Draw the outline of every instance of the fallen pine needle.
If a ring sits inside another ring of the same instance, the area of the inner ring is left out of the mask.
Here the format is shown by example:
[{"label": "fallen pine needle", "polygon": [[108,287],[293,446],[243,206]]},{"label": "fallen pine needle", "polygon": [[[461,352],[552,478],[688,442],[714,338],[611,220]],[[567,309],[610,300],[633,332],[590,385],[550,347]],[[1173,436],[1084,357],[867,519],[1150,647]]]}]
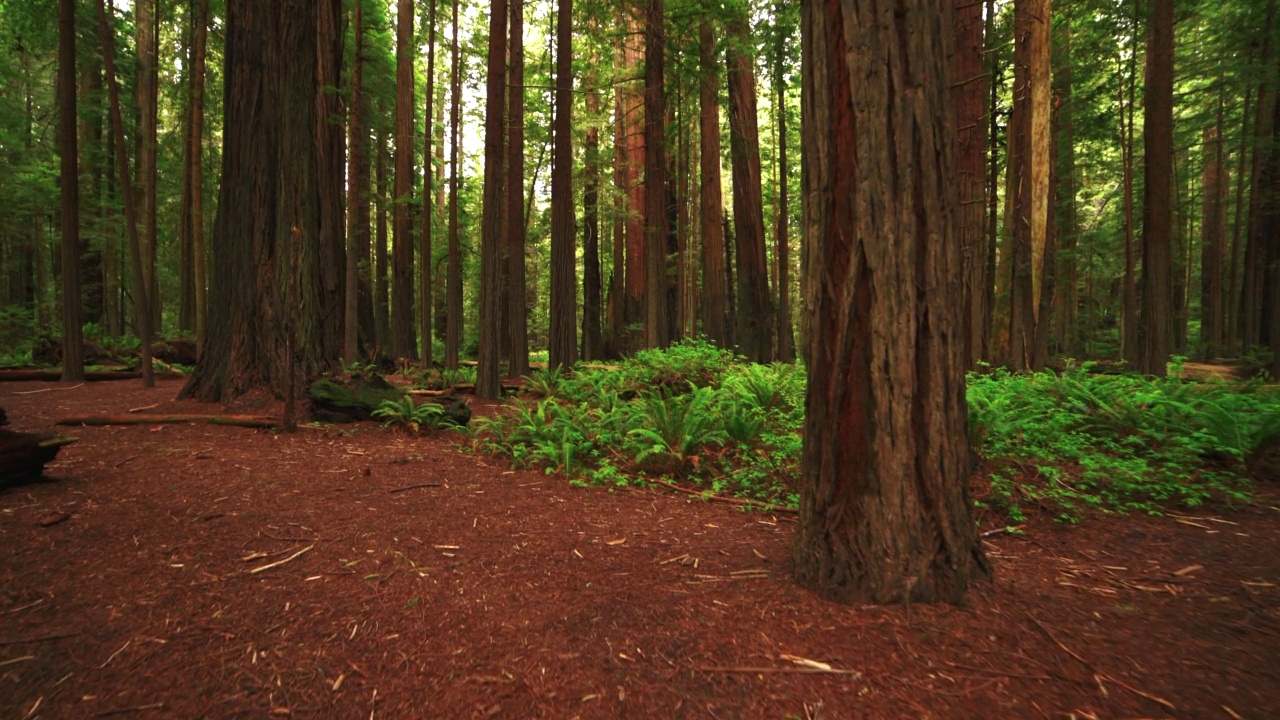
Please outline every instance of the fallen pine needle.
[{"label": "fallen pine needle", "polygon": [[18,663],[35,659],[35,655],[25,655],[27,656],[22,656],[3,661],[0,661],[0,667]]},{"label": "fallen pine needle", "polygon": [[315,547],[314,543],[297,552],[281,560],[264,565],[250,570],[250,574],[255,574],[284,564],[293,560],[309,551]]},{"label": "fallen pine needle", "polygon": [[100,664],[100,669],[104,668],[111,663],[113,659],[121,653],[130,645],[132,641],[127,641],[123,646],[114,653],[108,657],[106,661],[101,665]]}]

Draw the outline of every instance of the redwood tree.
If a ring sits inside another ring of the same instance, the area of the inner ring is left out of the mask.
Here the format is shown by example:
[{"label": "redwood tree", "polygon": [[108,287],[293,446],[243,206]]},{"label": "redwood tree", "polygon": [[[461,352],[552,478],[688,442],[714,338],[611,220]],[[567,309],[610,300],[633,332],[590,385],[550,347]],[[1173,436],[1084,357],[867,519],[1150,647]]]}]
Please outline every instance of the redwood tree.
[{"label": "redwood tree", "polygon": [[75,1],[71,0],[59,0],[58,76],[59,108],[58,134],[60,161],[61,223],[61,252],[63,289],[62,304],[63,346],[62,379],[70,382],[84,379],[83,335],[80,298],[79,257],[79,187],[77,146]]},{"label": "redwood tree", "polygon": [[[966,495],[969,461],[964,386],[962,265],[954,225],[958,200],[955,184],[954,121],[948,98],[951,3],[946,0],[899,0],[888,8],[873,0],[833,0],[803,5],[804,149],[809,281],[807,291],[812,318],[799,522],[793,555],[796,580],[840,602],[962,601],[971,581],[987,572]],[[846,44],[856,37],[858,53]]]},{"label": "redwood tree", "polygon": [[666,100],[665,95],[665,0],[648,0],[645,13],[644,84],[644,256],[645,338],[647,348],[665,347],[671,339],[667,308],[666,247],[668,232],[667,195],[667,167],[665,145]]},{"label": "redwood tree", "polygon": [[481,230],[478,363],[475,391],[478,398],[496,399],[500,391],[499,374],[501,328],[499,323],[500,275],[501,260],[505,100],[505,80],[507,0],[492,0],[490,4],[485,114],[483,207]]},{"label": "redwood tree", "polygon": [[393,206],[393,239],[391,292],[392,298],[390,351],[394,357],[412,357],[416,355],[414,312],[414,289],[413,266],[414,247],[410,213],[412,188],[414,145],[414,85],[413,70],[416,47],[413,41],[414,0],[398,0],[397,43],[395,158],[395,184]]},{"label": "redwood tree", "polygon": [[725,257],[723,223],[723,202],[721,182],[720,135],[715,47],[710,23],[704,19],[700,25],[700,92],[699,99],[700,121],[700,233],[702,248],[702,311],[703,331],[707,338],[721,347],[727,346],[728,336],[726,325],[727,312],[725,290]]},{"label": "redwood tree", "polygon": [[769,293],[763,213],[756,88],[753,58],[746,48],[750,40],[748,18],[737,15],[730,23],[729,33],[731,37],[726,53],[730,112],[730,148],[736,255],[738,303],[736,340],[741,353],[753,362],[766,363],[773,361],[773,333],[772,310]]},{"label": "redwood tree", "polygon": [[525,78],[523,38],[523,18],[524,0],[510,0],[510,81],[508,85],[508,111],[511,119],[508,124],[506,218],[506,255],[508,345],[510,350],[508,372],[513,378],[529,374],[526,283],[526,225],[523,193],[525,152],[524,127],[525,121],[524,108]]},{"label": "redwood tree", "polygon": [[[325,320],[342,316],[338,293],[326,292],[325,279],[336,275],[334,247],[325,247],[322,230],[323,204],[340,195],[341,173],[322,173],[325,139],[318,136],[329,109],[318,100],[319,79],[327,77],[341,53],[340,35],[324,30],[321,13],[337,18],[341,0],[279,0],[270,4],[252,0],[229,0],[226,7],[225,110],[220,193],[212,237],[213,253],[207,348],[182,394],[206,401],[224,401],[259,385],[285,396],[289,376],[300,381],[328,369],[341,348],[340,325]],[[292,326],[293,343],[285,329]],[[285,349],[293,344],[293,358]]]},{"label": "redwood tree", "polygon": [[1166,375],[1166,365],[1174,345],[1173,312],[1173,213],[1172,200],[1174,171],[1173,162],[1173,46],[1174,12],[1171,2],[1152,2],[1149,9],[1144,126],[1144,159],[1145,163],[1141,326],[1143,333],[1138,369],[1144,373],[1159,376]]},{"label": "redwood tree", "polygon": [[556,50],[556,80],[551,199],[551,278],[549,356],[549,367],[568,367],[576,361],[576,284],[572,167],[573,158],[571,113],[572,97],[572,0],[558,0]]}]

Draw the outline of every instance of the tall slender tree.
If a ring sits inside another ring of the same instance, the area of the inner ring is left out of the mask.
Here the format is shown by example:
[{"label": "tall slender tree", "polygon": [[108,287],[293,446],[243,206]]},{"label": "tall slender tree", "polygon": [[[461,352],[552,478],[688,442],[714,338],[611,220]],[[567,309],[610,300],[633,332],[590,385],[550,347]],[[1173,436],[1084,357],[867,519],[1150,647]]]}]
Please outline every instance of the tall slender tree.
[{"label": "tall slender tree", "polygon": [[209,0],[199,0],[195,23],[194,50],[191,113],[190,183],[191,191],[190,226],[194,278],[197,355],[202,353],[206,335],[208,274],[206,264],[207,253],[204,230],[204,98],[209,17]]},{"label": "tall slender tree", "polygon": [[504,93],[506,81],[506,36],[507,0],[491,0],[489,28],[486,91],[484,154],[485,159],[480,257],[479,332],[477,377],[475,385],[476,396],[483,399],[496,399],[500,393],[500,336],[499,311],[501,262],[505,100]]},{"label": "tall slender tree", "polygon": [[790,29],[782,17],[784,6],[780,1],[775,3],[774,12],[778,26],[775,30],[774,69],[774,85],[776,100],[778,147],[778,198],[775,222],[775,262],[777,266],[777,359],[783,362],[792,362],[795,358],[791,305],[790,254],[789,168],[788,161],[787,90],[784,60],[788,55],[787,49],[791,40]]},{"label": "tall slender tree", "polygon": [[667,308],[667,262],[666,245],[668,236],[666,139],[664,121],[666,117],[665,76],[665,0],[648,0],[645,13],[644,52],[645,85],[644,100],[644,198],[645,336],[646,346],[652,348],[665,347],[671,339]]},{"label": "tall slender tree", "polygon": [[397,40],[395,170],[392,276],[391,353],[397,357],[416,357],[414,313],[414,285],[413,270],[414,248],[410,210],[412,205],[414,142],[414,58],[417,54],[414,39],[414,0],[398,0]]},{"label": "tall slender tree", "polygon": [[136,102],[138,122],[136,141],[136,175],[133,182],[137,205],[140,239],[142,243],[146,284],[152,291],[148,297],[153,326],[158,330],[161,326],[161,307],[157,279],[158,244],[157,227],[157,181],[158,103],[159,90],[158,75],[159,12],[157,0],[136,0]]},{"label": "tall slender tree", "polygon": [[62,379],[67,382],[84,380],[83,334],[80,295],[79,174],[78,165],[76,77],[76,16],[74,0],[59,0],[58,79],[59,120],[58,131],[60,162],[61,224],[60,255],[63,269],[62,316],[63,335],[62,352]]},{"label": "tall slender tree", "polygon": [[[901,0],[888,10],[872,0],[836,0],[802,5],[805,189],[808,200],[806,238],[811,244],[807,293],[812,316],[799,519],[793,556],[796,581],[840,602],[962,601],[971,582],[988,571],[972,518],[967,488],[969,461],[964,383],[962,264],[953,226],[958,198],[955,186],[954,117],[948,101],[951,3],[946,0]],[[909,88],[912,102],[898,101]],[[859,52],[847,44],[857,38]]]},{"label": "tall slender tree", "polygon": [[734,233],[736,250],[738,311],[736,340],[741,353],[753,362],[766,363],[773,361],[773,326],[768,284],[768,265],[766,257],[754,62],[747,46],[751,43],[748,17],[735,14],[728,29],[730,40],[726,52],[730,114],[730,153],[733,184]]},{"label": "tall slender tree", "polygon": [[723,223],[723,202],[721,182],[720,135],[717,71],[713,33],[710,22],[704,18],[700,24],[700,92],[699,96],[700,120],[700,225],[699,230],[702,246],[702,314],[703,331],[707,338],[721,347],[727,347],[729,337],[726,326],[727,312],[725,292],[725,257]]},{"label": "tall slender tree", "polygon": [[150,291],[145,278],[143,256],[125,143],[119,89],[115,66],[115,40],[105,0],[98,0],[98,29],[103,51],[104,68],[107,80],[109,110],[116,165],[129,245],[133,281],[132,289],[136,329],[140,344],[143,387],[154,387],[151,344],[152,336],[152,318],[148,296]]},{"label": "tall slender tree", "polygon": [[982,358],[986,344],[987,286],[993,279],[986,276],[986,240],[984,195],[986,190],[986,125],[983,120],[987,90],[987,75],[983,68],[984,33],[982,5],[968,0],[953,0],[956,39],[955,60],[955,78],[952,94],[958,115],[957,178],[960,197],[957,238],[961,245],[965,270],[966,358],[971,367]]},{"label": "tall slender tree", "polygon": [[1166,374],[1166,364],[1174,348],[1173,307],[1173,154],[1173,83],[1174,11],[1171,3],[1152,2],[1149,9],[1144,114],[1144,199],[1141,327],[1144,335],[1138,368],[1141,372],[1162,377]]},{"label": "tall slender tree", "polygon": [[432,289],[434,213],[432,209],[436,197],[433,191],[434,169],[432,149],[435,117],[433,105],[436,85],[435,55],[436,41],[436,10],[437,0],[427,0],[428,12],[426,31],[428,38],[428,53],[424,116],[423,161],[423,185],[420,217],[422,226],[419,254],[419,276],[421,288],[421,300],[419,312],[419,330],[421,346],[421,358],[424,365],[430,367],[433,361],[433,339],[432,326],[434,293]]},{"label": "tall slender tree", "polygon": [[576,361],[576,282],[572,172],[573,153],[572,138],[572,0],[558,0],[556,46],[556,84],[552,173],[552,220],[551,309],[549,347],[549,367],[568,367]]},{"label": "tall slender tree", "polygon": [[[600,110],[600,92],[596,86],[597,78],[595,73],[587,74],[586,109],[588,123],[584,143],[583,192],[583,291],[582,358],[587,361],[601,359],[604,355],[604,344],[601,326],[601,269],[599,249],[600,235],[599,203],[600,145],[598,117]],[[596,30],[597,26],[593,21],[592,28]]]},{"label": "tall slender tree", "polygon": [[460,47],[458,13],[460,0],[452,1],[450,149],[450,177],[449,226],[446,301],[446,366],[451,369],[459,368],[459,354],[462,332],[463,296],[459,231],[459,178],[458,147],[460,139],[459,126],[461,103]]},{"label": "tall slender tree", "polygon": [[509,107],[506,210],[507,218],[506,230],[507,286],[508,307],[507,314],[509,357],[508,371],[510,376],[519,377],[529,374],[526,281],[526,224],[523,198],[525,153],[524,127],[525,123],[525,76],[523,34],[523,20],[524,0],[508,0],[510,5],[510,46],[508,51],[511,77],[508,85]]},{"label": "tall slender tree", "polygon": [[368,257],[361,255],[357,236],[360,213],[358,207],[361,201],[360,167],[363,150],[362,133],[366,132],[363,120],[364,25],[362,0],[356,0],[352,4],[353,61],[349,78],[350,94],[348,125],[347,214],[345,265],[343,357],[349,362],[355,362],[359,356],[359,292],[361,259],[367,264]]}]

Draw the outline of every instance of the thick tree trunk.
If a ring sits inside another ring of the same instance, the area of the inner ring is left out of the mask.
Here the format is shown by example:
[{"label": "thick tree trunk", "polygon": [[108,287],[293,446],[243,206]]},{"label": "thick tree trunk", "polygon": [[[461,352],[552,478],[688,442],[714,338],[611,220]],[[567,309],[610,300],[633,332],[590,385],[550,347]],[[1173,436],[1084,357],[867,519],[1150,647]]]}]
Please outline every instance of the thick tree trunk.
[{"label": "thick tree trunk", "polygon": [[417,54],[414,39],[414,0],[398,0],[397,43],[397,68],[395,162],[395,184],[393,204],[394,236],[391,289],[392,299],[390,352],[395,357],[416,357],[414,313],[414,282],[413,271],[414,247],[411,215],[414,145],[414,58]]},{"label": "thick tree trunk", "polygon": [[628,345],[626,322],[626,291],[627,249],[626,242],[627,182],[625,140],[624,136],[626,125],[624,116],[623,91],[619,85],[614,91],[614,123],[613,127],[614,169],[613,177],[614,193],[611,254],[612,264],[608,293],[609,339],[609,357],[621,357]]},{"label": "thick tree trunk", "polygon": [[1144,201],[1141,327],[1144,335],[1138,369],[1143,373],[1163,377],[1166,373],[1166,364],[1174,348],[1173,313],[1173,207],[1173,126],[1172,122],[1174,21],[1172,3],[1151,3],[1149,20],[1144,121]]},{"label": "thick tree trunk", "polygon": [[339,194],[342,173],[326,173],[331,156],[327,105],[318,101],[322,81],[335,82],[336,54],[341,50],[331,23],[341,10],[338,0],[281,0],[275,3],[229,0],[227,8],[225,119],[218,212],[213,229],[214,257],[206,350],[182,395],[221,403],[256,386],[266,386],[282,397],[308,378],[329,369],[340,348],[340,294],[330,284],[337,273],[336,248],[324,238],[333,213],[324,206]]},{"label": "thick tree trunk", "polygon": [[[808,213],[811,330],[800,514],[794,553],[797,581],[838,602],[962,602],[970,582],[988,572],[971,515],[967,487],[969,464],[964,388],[962,259],[953,228],[958,199],[955,185],[954,120],[948,101],[951,3],[941,0],[900,0],[896,8],[878,9],[870,0],[827,0],[803,5],[805,98],[804,151],[806,193],[814,202]],[[853,53],[845,42],[858,37],[863,52]],[[899,102],[910,87],[911,102]]]},{"label": "thick tree trunk", "polygon": [[717,67],[714,50],[715,46],[710,23],[704,19],[700,26],[700,177],[700,232],[702,247],[702,314],[703,332],[709,340],[721,347],[728,347],[723,220],[723,204],[721,178],[720,125],[719,121]]},{"label": "thick tree trunk", "polygon": [[669,344],[671,335],[667,317],[666,246],[668,232],[666,143],[664,120],[666,116],[665,85],[665,0],[648,0],[646,7],[644,60],[645,78],[644,105],[644,201],[643,205],[645,278],[644,292],[645,304],[645,345],[650,348],[664,347]]},{"label": "thick tree trunk", "polygon": [[499,310],[501,261],[505,99],[506,22],[507,16],[507,0],[491,0],[490,11],[486,92],[484,154],[485,158],[480,260],[479,333],[476,396],[483,399],[497,399],[500,393],[500,335]]},{"label": "thick tree trunk", "polygon": [[509,354],[508,374],[512,377],[522,377],[529,373],[529,354],[526,267],[526,238],[527,224],[524,207],[525,119],[525,72],[523,38],[524,0],[510,0],[510,46],[509,50],[511,78],[509,82],[509,144],[508,148],[506,205],[507,223],[506,230],[507,292],[508,302],[507,315]]},{"label": "thick tree trunk", "polygon": [[572,0],[559,0],[557,14],[556,49],[556,78],[553,161],[551,181],[551,261],[549,367],[569,367],[576,361],[576,281],[572,171],[573,160],[571,111],[572,103]]},{"label": "thick tree trunk", "polygon": [[773,361],[773,318],[768,286],[768,264],[766,259],[755,81],[753,60],[744,50],[750,41],[748,21],[746,17],[736,17],[728,30],[733,39],[726,50],[730,113],[730,153],[733,183],[734,232],[736,249],[738,310],[736,339],[739,352],[753,362],[766,363]]},{"label": "thick tree trunk", "polygon": [[58,76],[59,110],[58,136],[60,161],[61,225],[60,251],[63,270],[62,316],[62,379],[70,382],[84,379],[83,334],[80,295],[79,183],[77,125],[75,4],[73,0],[59,0]]}]

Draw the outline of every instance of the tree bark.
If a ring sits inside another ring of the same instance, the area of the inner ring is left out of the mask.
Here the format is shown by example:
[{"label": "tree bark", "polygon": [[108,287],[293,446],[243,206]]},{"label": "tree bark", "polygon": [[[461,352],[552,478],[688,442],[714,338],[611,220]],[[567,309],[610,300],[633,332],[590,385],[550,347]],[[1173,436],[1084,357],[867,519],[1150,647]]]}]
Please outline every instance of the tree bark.
[{"label": "tree bark", "polygon": [[1144,159],[1145,163],[1141,326],[1143,330],[1142,352],[1138,365],[1139,372],[1162,377],[1166,374],[1166,364],[1174,348],[1173,307],[1173,153],[1173,120],[1172,116],[1174,21],[1172,3],[1151,3],[1149,18],[1144,119]]},{"label": "tree bark", "polygon": [[[778,118],[778,204],[775,222],[775,260],[777,267],[777,359],[782,362],[793,362],[795,358],[791,304],[789,173],[788,156],[787,95],[783,61],[786,56],[786,48],[791,39],[789,32],[779,28],[776,39],[774,80]],[[779,2],[775,7],[775,13],[780,14],[783,6]],[[980,231],[981,205],[979,200],[978,213]],[[979,178],[982,169],[979,162]]]},{"label": "tree bark", "polygon": [[[808,212],[809,306],[813,311],[799,520],[793,554],[796,581],[839,603],[961,602],[970,583],[988,572],[970,512],[963,345],[963,269],[954,227],[958,198],[955,185],[954,118],[948,100],[951,3],[941,0],[903,0],[883,9],[870,0],[827,0],[803,5],[804,153],[806,194],[814,203]],[[860,44],[856,54],[846,43],[855,37]]]},{"label": "tree bark", "polygon": [[60,161],[61,227],[60,250],[63,270],[62,317],[62,381],[79,381],[84,379],[83,333],[80,296],[79,176],[77,131],[76,52],[75,0],[59,0],[58,76],[58,95],[59,113],[58,136]]},{"label": "tree bark", "polygon": [[195,56],[191,113],[191,193],[190,226],[192,251],[194,258],[195,319],[198,357],[202,354],[206,335],[208,289],[204,227],[203,181],[204,177],[203,143],[204,127],[204,100],[209,14],[208,0],[199,0],[195,32]]},{"label": "tree bark", "polygon": [[529,374],[529,355],[526,259],[527,224],[524,205],[525,121],[525,69],[523,39],[524,0],[510,0],[510,51],[511,78],[509,82],[509,139],[507,173],[507,215],[506,240],[509,352],[508,375],[518,378]]},{"label": "tree bark", "polygon": [[138,117],[136,144],[136,175],[133,186],[136,196],[138,219],[144,262],[145,279],[153,328],[160,332],[162,325],[161,307],[157,279],[157,194],[158,66],[157,57],[159,26],[159,14],[156,0],[136,0],[136,102]]},{"label": "tree bark", "polygon": [[[1120,78],[1121,93],[1118,114],[1120,118],[1122,165],[1124,192],[1124,270],[1121,315],[1121,354],[1124,361],[1135,367],[1139,365],[1140,359],[1138,307],[1135,254],[1134,161],[1135,148],[1134,141],[1135,90],[1137,82],[1137,52],[1131,52],[1129,57],[1128,100],[1126,105],[1124,77]],[[1136,47],[1138,39],[1138,19],[1133,17],[1132,44]]]},{"label": "tree bark", "polygon": [[479,333],[476,396],[483,399],[498,399],[500,392],[500,337],[499,310],[501,261],[505,99],[505,80],[507,0],[491,0],[490,9],[486,92],[484,154],[485,158],[480,258]]},{"label": "tree bark", "polygon": [[460,139],[459,128],[461,101],[458,7],[461,0],[453,0],[452,10],[451,101],[450,121],[451,125],[449,224],[446,313],[446,367],[457,370],[459,363],[459,354],[462,332],[463,296],[458,212],[459,208],[458,145]]},{"label": "tree bark", "polygon": [[124,137],[118,85],[115,72],[114,38],[107,12],[105,0],[98,0],[98,29],[103,50],[104,67],[107,80],[108,98],[116,165],[125,217],[126,231],[128,235],[133,281],[133,294],[136,328],[140,343],[140,355],[144,387],[154,387],[154,377],[151,359],[152,318],[145,279],[142,249],[138,231],[138,224]]},{"label": "tree bark", "polygon": [[1201,319],[1200,354],[1206,359],[1218,358],[1223,352],[1224,309],[1223,270],[1224,252],[1223,248],[1225,221],[1225,183],[1221,129],[1223,112],[1221,94],[1218,105],[1218,124],[1203,131],[1202,150],[1204,158],[1201,182],[1202,188],[1201,307]]},{"label": "tree bark", "polygon": [[367,266],[367,253],[361,257],[357,236],[362,185],[359,181],[361,158],[364,148],[362,135],[365,131],[363,101],[364,31],[363,0],[356,0],[352,4],[353,59],[350,80],[350,95],[348,129],[347,214],[345,265],[343,357],[350,363],[359,360],[359,310],[360,266],[362,258]]},{"label": "tree bark", "polygon": [[380,131],[375,139],[375,145],[373,151],[376,156],[375,183],[375,197],[373,205],[375,230],[373,257],[373,275],[375,331],[375,352],[381,356],[390,352],[390,319],[391,307],[389,299],[388,265],[387,174],[387,153],[385,136]]},{"label": "tree bark", "polygon": [[710,341],[723,348],[728,347],[723,220],[723,204],[721,180],[721,162],[717,67],[714,40],[710,23],[704,19],[700,25],[700,177],[700,232],[702,247],[702,312],[703,332]]},{"label": "tree bark", "polygon": [[604,358],[603,336],[601,329],[601,284],[599,202],[600,157],[599,152],[599,114],[600,94],[596,86],[597,78],[593,73],[587,76],[586,111],[589,123],[585,137],[583,181],[583,261],[584,265],[583,284],[583,320],[582,359],[587,362]]},{"label": "tree bark", "polygon": [[664,120],[666,116],[665,81],[665,0],[648,0],[646,7],[644,60],[645,78],[644,107],[644,202],[643,206],[645,275],[645,343],[650,349],[669,345],[671,335],[667,315],[667,268],[666,245],[668,232],[667,197],[667,173]]},{"label": "tree bark", "polygon": [[207,346],[181,396],[222,403],[255,387],[266,386],[278,396],[288,396],[290,387],[331,368],[341,348],[341,297],[332,283],[337,274],[337,249],[327,237],[334,210],[326,206],[340,196],[341,172],[329,172],[333,158],[328,104],[320,101],[324,81],[335,85],[339,48],[332,23],[340,11],[339,0],[280,0],[274,3],[232,0],[227,3],[226,31],[225,116],[218,211],[213,230],[214,252]]},{"label": "tree bark", "polygon": [[422,363],[426,367],[431,367],[433,360],[433,340],[432,327],[434,294],[432,286],[434,217],[433,206],[435,195],[433,191],[434,170],[432,158],[432,146],[434,135],[435,58],[436,36],[436,10],[437,0],[427,0],[428,15],[426,23],[428,38],[428,56],[425,95],[423,151],[423,184],[420,216],[421,220],[420,260],[419,275],[421,290],[418,331],[420,335]]},{"label": "tree bark", "polygon": [[549,367],[570,367],[576,360],[576,282],[572,168],[573,151],[572,142],[572,0],[559,0],[557,9],[556,48],[555,111],[553,125],[553,154],[551,180],[551,259]]},{"label": "tree bark", "polygon": [[416,357],[413,262],[414,248],[411,217],[414,144],[414,83],[413,70],[416,47],[414,43],[414,0],[398,0],[397,41],[395,169],[395,184],[393,204],[393,247],[391,292],[392,296],[390,349],[393,357]]},{"label": "tree bark", "polygon": [[733,19],[728,30],[731,40],[725,53],[728,70],[731,169],[733,177],[734,232],[736,249],[738,310],[736,339],[739,352],[753,362],[766,363],[773,361],[773,316],[769,293],[764,229],[754,63],[746,48],[750,42],[750,31],[747,17],[739,16]]}]

